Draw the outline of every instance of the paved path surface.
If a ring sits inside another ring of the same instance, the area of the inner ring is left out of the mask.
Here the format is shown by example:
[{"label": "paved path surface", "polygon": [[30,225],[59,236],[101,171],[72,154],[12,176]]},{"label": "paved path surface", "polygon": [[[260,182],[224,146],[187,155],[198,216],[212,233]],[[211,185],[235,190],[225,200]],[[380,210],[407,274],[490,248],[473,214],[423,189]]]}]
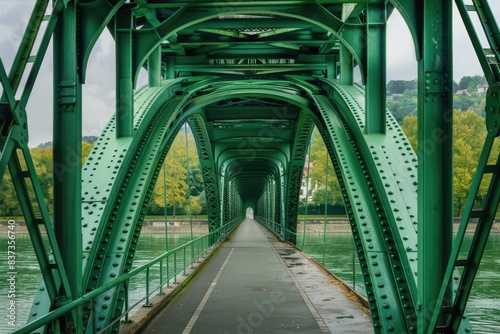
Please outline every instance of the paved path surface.
[{"label": "paved path surface", "polygon": [[142,329],[140,333],[159,333],[176,334],[201,333],[206,334],[263,333],[373,333],[369,315],[356,303],[347,298],[345,292],[315,265],[298,251],[289,245],[278,241],[264,228],[253,220],[247,219],[238,229],[235,234],[215,255],[182,293],[173,300]]}]

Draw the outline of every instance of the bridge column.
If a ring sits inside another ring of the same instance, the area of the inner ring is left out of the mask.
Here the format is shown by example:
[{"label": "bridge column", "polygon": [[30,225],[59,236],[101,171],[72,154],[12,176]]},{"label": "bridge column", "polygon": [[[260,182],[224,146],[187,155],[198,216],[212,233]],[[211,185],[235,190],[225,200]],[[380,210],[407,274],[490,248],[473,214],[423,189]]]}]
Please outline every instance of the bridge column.
[{"label": "bridge column", "polygon": [[[81,148],[82,130],[81,85],[78,73],[77,58],[77,18],[76,1],[70,1],[66,9],[62,10],[54,34],[53,44],[54,54],[54,109],[53,120],[54,124],[53,133],[54,193],[54,228],[62,259],[67,275],[73,299],[78,299],[82,294],[82,244],[81,201]],[[77,311],[73,324],[67,324],[68,328],[61,328],[61,330],[78,333],[82,331],[82,324],[81,311]],[[70,301],[59,300],[61,305]]]},{"label": "bridge column", "polygon": [[347,48],[346,46],[342,45],[341,44],[340,55],[340,83],[343,85],[352,85],[353,83],[353,58],[351,53]]},{"label": "bridge column", "polygon": [[366,29],[367,36],[366,40],[367,60],[366,90],[365,107],[365,129],[366,133],[385,133],[386,113],[386,16],[386,10],[385,3],[380,4],[367,4],[367,24]]},{"label": "bridge column", "polygon": [[148,86],[151,87],[159,87],[161,84],[161,47],[159,47],[151,53],[148,59]]},{"label": "bridge column", "polygon": [[133,88],[132,43],[132,13],[131,9],[125,9],[116,14],[115,33],[116,61],[116,116],[117,138],[133,136]]},{"label": "bridge column", "polygon": [[337,65],[336,67],[337,60],[337,56],[328,56],[326,57],[327,61],[327,78],[330,79],[336,79],[337,75]]},{"label": "bridge column", "polygon": [[166,78],[169,79],[174,79],[175,77],[175,58],[171,57],[167,57],[166,60]]},{"label": "bridge column", "polygon": [[452,156],[453,152],[452,139],[453,103],[452,96],[452,13],[452,0],[440,1],[424,0],[421,27],[423,33],[422,48],[422,58],[419,63],[418,144],[419,173],[418,180],[418,299],[418,333],[426,333],[436,301],[438,297],[450,254],[453,234],[453,221]]}]

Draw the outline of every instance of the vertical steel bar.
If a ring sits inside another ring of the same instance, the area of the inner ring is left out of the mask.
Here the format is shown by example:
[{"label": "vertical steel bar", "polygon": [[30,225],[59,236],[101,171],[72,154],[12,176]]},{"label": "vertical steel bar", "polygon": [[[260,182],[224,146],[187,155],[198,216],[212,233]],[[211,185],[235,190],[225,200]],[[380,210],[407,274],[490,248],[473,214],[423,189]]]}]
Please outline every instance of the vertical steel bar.
[{"label": "vertical steel bar", "polygon": [[326,57],[327,63],[327,78],[330,79],[336,79],[337,75],[337,70],[336,65],[337,57],[332,55],[333,56],[328,56]]},{"label": "vertical steel bar", "polygon": [[186,247],[183,247],[183,274],[185,277],[186,273]]},{"label": "vertical steel bar", "polygon": [[167,287],[168,289],[170,286],[170,277],[169,273],[170,261],[169,257],[167,254],[166,261],[166,267]]},{"label": "vertical steel bar", "polygon": [[149,55],[148,60],[148,86],[151,87],[159,87],[161,84],[161,47],[158,47]]},{"label": "vertical steel bar", "polygon": [[[189,153],[189,147],[188,138],[187,127],[187,123],[184,124],[185,136],[186,154],[187,178],[187,184],[188,188],[187,192],[188,202],[189,211],[190,231],[190,239],[192,242],[193,238],[193,234],[192,213],[191,201],[190,190],[191,192],[190,183],[190,174]],[[192,266],[194,259],[194,245],[195,244],[191,243],[191,268],[193,268]]]},{"label": "vertical steel bar", "polygon": [[160,260],[159,269],[159,292],[160,296],[162,294],[163,284],[163,260],[164,259]]},{"label": "vertical steel bar", "polygon": [[340,56],[340,83],[343,85],[353,85],[353,58],[351,52],[343,45],[341,45]]},{"label": "vertical steel bar", "polygon": [[325,189],[324,218],[323,240],[323,262],[322,264],[324,267],[325,263],[325,255],[326,249],[325,251],[326,243],[326,229],[327,213],[328,193],[328,168],[329,156],[327,152],[326,157],[326,165],[325,172],[326,176],[325,185]]},{"label": "vertical steel bar", "polygon": [[355,252],[353,252],[352,255],[352,274],[353,272],[352,277],[353,282],[352,284],[354,292],[355,290],[356,283],[355,270]]},{"label": "vertical steel bar", "polygon": [[150,274],[150,268],[149,266],[146,270],[146,300],[144,305],[142,306],[146,307],[150,307],[151,305],[151,303],[149,301],[149,292]]},{"label": "vertical steel bar", "polygon": [[175,252],[174,255],[174,284],[178,283],[177,282],[177,252]]},{"label": "vertical steel bar", "polygon": [[366,92],[365,105],[365,129],[366,133],[385,133],[386,119],[386,22],[386,4],[385,2],[378,4],[367,4],[367,37],[366,41],[367,59]]},{"label": "vertical steel bar", "polygon": [[452,137],[453,110],[452,87],[453,83],[452,62],[452,1],[424,0],[421,26],[422,32],[422,56],[419,62],[418,133],[418,157],[419,161],[418,186],[418,254],[417,303],[418,333],[426,333],[435,303],[438,297],[451,251],[453,228],[452,156],[453,152]]},{"label": "vertical steel bar", "polygon": [[124,322],[129,322],[129,283],[129,279],[127,279],[127,280],[123,282],[124,288],[124,307],[126,311],[125,315]]},{"label": "vertical steel bar", "polygon": [[169,79],[173,79],[176,77],[175,70],[175,58],[171,57],[167,57],[166,60],[166,78]]},{"label": "vertical steel bar", "polygon": [[307,223],[308,204],[309,192],[310,172],[310,159],[311,145],[311,141],[309,141],[309,144],[307,158],[307,162],[306,183],[306,190],[305,205],[304,222],[304,226],[302,242],[302,249],[304,249],[306,235]]},{"label": "vertical steel bar", "polygon": [[116,68],[116,132],[118,138],[125,137],[129,137],[133,135],[133,91],[132,40],[132,13],[131,9],[126,9],[121,11],[116,16],[115,24]]},{"label": "vertical steel bar", "polygon": [[[96,302],[96,298],[92,298],[90,302],[91,303],[92,317],[92,328],[94,333],[97,333],[97,317]],[[126,313],[126,316],[128,316],[128,313]]]},{"label": "vertical steel bar", "polygon": [[167,207],[166,192],[166,179],[167,175],[166,170],[166,162],[164,162],[163,167],[163,196],[164,212],[165,232],[165,237],[166,251],[170,250],[169,249],[168,232]]},{"label": "vertical steel bar", "polygon": [[[70,1],[67,6],[61,13],[54,34],[53,46],[54,50],[54,118],[53,139],[54,187],[54,228],[73,299],[78,299],[82,294],[82,234],[81,211],[81,146],[82,130],[81,85],[78,73],[77,56],[77,10],[76,1]],[[82,333],[82,310],[80,306],[74,313],[73,326],[76,333]]]}]

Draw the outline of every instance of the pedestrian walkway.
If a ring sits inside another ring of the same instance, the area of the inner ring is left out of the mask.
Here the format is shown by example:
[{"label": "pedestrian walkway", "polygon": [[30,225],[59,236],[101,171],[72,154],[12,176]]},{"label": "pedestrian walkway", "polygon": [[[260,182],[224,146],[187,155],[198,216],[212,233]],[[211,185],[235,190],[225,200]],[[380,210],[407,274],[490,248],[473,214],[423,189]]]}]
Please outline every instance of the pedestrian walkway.
[{"label": "pedestrian walkway", "polygon": [[346,293],[326,274],[301,253],[289,245],[278,241],[263,227],[254,220],[247,219],[206,265],[193,279],[185,291],[175,298],[142,329],[141,333],[161,333],[176,334],[201,333],[205,334],[254,333],[368,333],[373,332],[369,314],[357,303],[346,297]]}]

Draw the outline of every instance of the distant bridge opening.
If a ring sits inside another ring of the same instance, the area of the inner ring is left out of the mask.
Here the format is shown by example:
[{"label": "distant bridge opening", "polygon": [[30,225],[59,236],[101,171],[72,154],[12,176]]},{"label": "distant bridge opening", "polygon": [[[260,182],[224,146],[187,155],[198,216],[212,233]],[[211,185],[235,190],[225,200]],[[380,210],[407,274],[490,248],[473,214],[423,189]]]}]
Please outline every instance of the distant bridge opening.
[{"label": "distant bridge opening", "polygon": [[250,207],[249,206],[246,210],[246,218],[249,219],[254,219],[254,213],[252,208]]}]

